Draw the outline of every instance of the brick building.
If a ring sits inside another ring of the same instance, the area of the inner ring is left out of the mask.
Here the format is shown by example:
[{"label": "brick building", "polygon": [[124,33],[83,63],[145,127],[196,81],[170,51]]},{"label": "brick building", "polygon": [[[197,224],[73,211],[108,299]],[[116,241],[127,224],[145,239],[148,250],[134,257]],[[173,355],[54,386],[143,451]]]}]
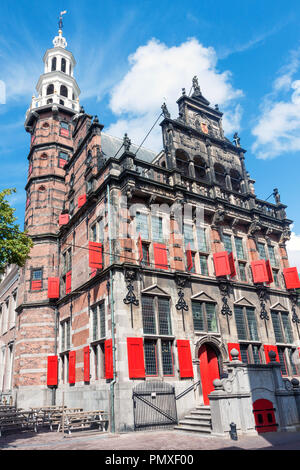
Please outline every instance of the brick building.
[{"label": "brick building", "polygon": [[[193,80],[193,92],[189,97],[184,90],[178,100],[179,116],[172,119],[164,103],[161,122],[163,146],[159,154],[132,144],[126,134],[121,140],[106,134],[97,117],[87,114],[79,102],[80,91],[73,74],[75,62],[61,30],[44,56],[44,74],[38,79],[37,92],[26,115],[25,129],[31,136],[26,189],[25,225],[34,243],[28,262],[19,270],[16,324],[12,323],[13,339],[6,340],[5,322],[2,317],[1,351],[13,344],[12,379],[5,386],[20,407],[66,403],[70,406],[109,410],[112,429],[123,430],[158,424],[173,424],[196,406],[208,407],[210,394],[214,389],[213,380],[226,377],[232,359],[231,350],[236,349],[243,363],[260,366],[269,363],[269,351],[274,351],[279,362],[282,377],[292,379],[300,374],[298,363],[299,324],[295,288],[300,286],[297,270],[289,267],[285,243],[289,237],[290,221],[276,189],[274,203],[259,200],[255,194],[254,183],[245,167],[245,152],[237,134],[232,142],[224,136],[221,111],[203,96],[195,76]],[[6,300],[3,282],[0,286],[2,313]]]}]

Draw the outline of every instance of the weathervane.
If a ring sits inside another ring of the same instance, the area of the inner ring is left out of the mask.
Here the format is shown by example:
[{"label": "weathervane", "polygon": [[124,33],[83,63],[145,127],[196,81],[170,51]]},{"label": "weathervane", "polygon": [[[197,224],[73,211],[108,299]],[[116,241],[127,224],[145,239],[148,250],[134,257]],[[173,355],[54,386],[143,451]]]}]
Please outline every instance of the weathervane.
[{"label": "weathervane", "polygon": [[58,24],[59,28],[59,31],[62,32],[63,24],[63,15],[67,13],[66,9],[65,11],[60,12],[59,20]]}]

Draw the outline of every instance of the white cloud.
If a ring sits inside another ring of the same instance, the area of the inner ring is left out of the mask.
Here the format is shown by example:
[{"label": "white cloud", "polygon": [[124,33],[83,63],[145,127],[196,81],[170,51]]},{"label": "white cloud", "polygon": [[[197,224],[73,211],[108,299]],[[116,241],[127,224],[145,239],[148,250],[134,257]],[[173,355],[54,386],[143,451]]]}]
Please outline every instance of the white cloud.
[{"label": "white cloud", "polygon": [[300,272],[300,235],[298,235],[294,232],[291,233],[291,238],[286,244],[289,260],[290,266],[295,266],[298,268],[298,272]]},{"label": "white cloud", "polygon": [[[188,94],[190,90],[193,76],[197,74],[203,95],[212,103],[217,103],[224,114],[223,120],[225,133],[239,130],[241,114],[241,106],[235,101],[242,96],[242,91],[234,88],[231,83],[231,74],[228,70],[221,72],[217,70],[217,57],[215,51],[212,47],[205,47],[196,40],[192,38],[178,46],[168,47],[155,39],[150,40],[147,44],[138,48],[128,59],[130,67],[123,79],[114,87],[111,93],[110,106],[114,114],[118,116],[117,122],[111,125],[108,130],[109,134],[120,135],[127,132],[132,141],[139,144],[151,127],[160,113],[162,104],[165,100],[172,117],[178,117],[178,109],[176,101],[181,94],[181,89],[185,87]],[[162,145],[160,129],[158,125],[146,141],[144,145],[160,151]]]},{"label": "white cloud", "polygon": [[299,67],[299,63],[300,50],[292,51],[290,61],[285,67],[280,70],[279,75],[274,81],[271,93],[264,97],[261,113],[252,132],[256,139],[252,147],[252,151],[257,154],[257,157],[263,159],[273,158],[286,153],[296,152],[300,150],[300,81],[293,78]]}]

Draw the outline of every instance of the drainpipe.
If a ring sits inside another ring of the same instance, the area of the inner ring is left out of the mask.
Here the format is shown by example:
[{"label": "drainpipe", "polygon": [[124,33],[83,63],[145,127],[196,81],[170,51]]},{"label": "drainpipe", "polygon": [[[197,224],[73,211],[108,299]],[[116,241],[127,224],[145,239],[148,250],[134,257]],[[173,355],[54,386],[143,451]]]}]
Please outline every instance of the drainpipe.
[{"label": "drainpipe", "polygon": [[111,421],[110,428],[112,433],[116,432],[115,431],[115,417],[114,400],[115,396],[114,391],[114,386],[116,382],[116,378],[115,342],[114,327],[115,329],[114,314],[114,307],[113,284],[112,266],[113,262],[112,248],[111,237],[111,219],[110,196],[110,187],[111,186],[107,185],[107,192],[108,214],[108,222],[109,244],[110,266],[110,294],[111,316],[111,324],[112,344],[113,366],[113,379],[110,384],[110,411]]}]

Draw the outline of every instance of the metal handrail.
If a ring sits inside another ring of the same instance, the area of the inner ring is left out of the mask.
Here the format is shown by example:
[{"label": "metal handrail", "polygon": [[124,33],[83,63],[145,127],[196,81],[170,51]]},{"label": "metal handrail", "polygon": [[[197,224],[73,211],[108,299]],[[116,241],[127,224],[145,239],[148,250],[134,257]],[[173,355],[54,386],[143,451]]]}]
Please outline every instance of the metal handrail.
[{"label": "metal handrail", "polygon": [[177,400],[181,398],[193,389],[194,389],[198,386],[199,386],[201,381],[199,380],[195,383],[194,383],[185,390],[179,394],[180,395],[175,396],[175,400]]}]

